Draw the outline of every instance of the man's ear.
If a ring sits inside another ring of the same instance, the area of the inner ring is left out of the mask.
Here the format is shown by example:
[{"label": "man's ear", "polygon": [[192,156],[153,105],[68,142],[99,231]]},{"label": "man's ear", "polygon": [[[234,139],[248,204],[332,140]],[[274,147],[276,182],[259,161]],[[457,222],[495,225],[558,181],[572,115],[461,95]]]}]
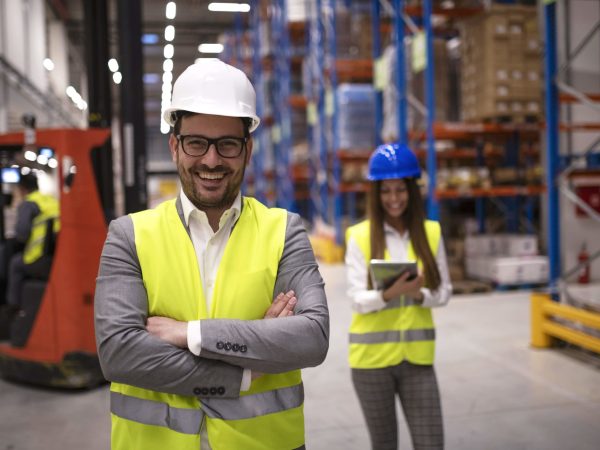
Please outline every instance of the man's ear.
[{"label": "man's ear", "polygon": [[178,139],[177,139],[173,133],[171,133],[169,137],[169,147],[172,157],[172,161],[176,163],[177,161],[177,151],[179,143]]},{"label": "man's ear", "polygon": [[246,143],[246,152],[245,163],[247,166],[250,162],[253,148],[253,139],[250,135]]}]

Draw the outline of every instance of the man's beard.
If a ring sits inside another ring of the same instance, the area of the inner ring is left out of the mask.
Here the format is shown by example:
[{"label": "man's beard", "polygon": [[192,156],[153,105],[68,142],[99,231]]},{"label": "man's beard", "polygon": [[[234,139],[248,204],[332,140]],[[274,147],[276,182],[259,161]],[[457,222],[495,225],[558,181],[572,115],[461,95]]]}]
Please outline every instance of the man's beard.
[{"label": "man's beard", "polygon": [[[217,199],[207,199],[199,192],[194,181],[195,175],[193,174],[199,170],[195,168],[186,169],[178,164],[178,170],[183,190],[185,194],[195,207],[201,210],[210,209],[221,209],[230,207],[233,203],[241,187],[245,173],[245,163],[235,178],[231,178],[226,186],[222,196]],[[231,174],[230,170],[224,167],[219,167],[211,169],[203,168],[202,170],[208,172],[224,172]]]}]

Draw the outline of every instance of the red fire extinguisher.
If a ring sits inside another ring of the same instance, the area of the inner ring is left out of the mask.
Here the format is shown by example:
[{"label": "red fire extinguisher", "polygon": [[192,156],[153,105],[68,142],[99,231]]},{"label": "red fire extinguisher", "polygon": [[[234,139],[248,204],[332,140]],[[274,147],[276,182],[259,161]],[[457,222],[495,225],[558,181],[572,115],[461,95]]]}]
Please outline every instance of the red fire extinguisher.
[{"label": "red fire extinguisher", "polygon": [[578,279],[578,283],[583,284],[588,284],[590,281],[590,272],[589,255],[587,251],[585,242],[582,246],[580,251],[578,255],[578,261],[582,266],[579,273]]}]

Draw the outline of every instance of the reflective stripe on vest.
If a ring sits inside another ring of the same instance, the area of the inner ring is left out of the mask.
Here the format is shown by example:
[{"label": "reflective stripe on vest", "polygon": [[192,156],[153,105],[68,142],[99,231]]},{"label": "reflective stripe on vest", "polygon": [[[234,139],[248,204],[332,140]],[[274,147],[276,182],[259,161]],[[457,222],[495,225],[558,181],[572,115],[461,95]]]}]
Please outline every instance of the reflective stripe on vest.
[{"label": "reflective stripe on vest", "polygon": [[202,401],[202,407],[206,414],[211,418],[215,418],[227,420],[233,420],[248,419],[254,417],[283,411],[301,406],[304,399],[304,395],[303,384],[293,386],[240,397],[237,401],[233,402],[227,399],[207,399]]},{"label": "reflective stripe on vest", "polygon": [[249,419],[254,417],[283,411],[301,406],[304,398],[303,384],[241,397],[235,402],[229,399],[209,399],[202,402],[203,410],[187,408],[177,408],[164,403],[121,394],[117,392],[110,392],[111,412],[119,417],[148,425],[162,426],[181,433],[192,434],[199,433],[201,424],[205,414],[209,417],[227,420]]},{"label": "reflective stripe on vest", "polygon": [[[285,241],[287,214],[285,210],[266,207],[253,199],[243,198],[242,211],[226,245],[223,256],[218,268],[209,311],[207,307],[193,244],[177,211],[175,201],[166,202],[154,209],[132,214],[136,250],[148,298],[148,314],[166,316],[181,321],[205,319],[236,319],[249,320],[262,319],[272,300],[276,276]],[[298,448],[304,444],[303,389],[300,370],[277,374],[266,374],[251,383],[250,389],[237,398],[200,398],[166,394],[113,382],[111,389],[129,398],[134,397],[165,405],[156,409],[158,419],[148,425],[139,425],[133,412],[129,420],[122,420],[120,414],[113,414],[112,433],[113,450],[155,447],[158,440],[163,448],[198,449],[192,438],[199,437],[199,426],[192,434],[183,435],[162,417],[174,411],[178,427],[190,430],[204,418],[210,446],[214,449],[229,449]],[[253,302],[239,302],[239,298],[252,298]],[[141,433],[139,427],[146,427],[147,433]],[[144,412],[140,418],[149,419]]]},{"label": "reflective stripe on vest", "polygon": [[406,306],[413,306],[418,305],[421,303],[411,298],[404,297],[403,301],[399,298],[388,301],[383,309],[391,309],[398,308]]},{"label": "reflective stripe on vest", "polygon": [[179,408],[173,407],[165,403],[125,395],[111,391],[110,396],[111,412],[119,417],[136,422],[144,424],[165,427],[180,433],[191,434],[199,434],[204,414],[200,409]]},{"label": "reflective stripe on vest", "polygon": [[[387,302],[385,307],[378,311],[365,314],[353,313],[349,339],[349,363],[352,368],[379,368],[397,365],[405,359],[414,364],[433,364],[435,349],[435,331],[430,308],[421,307],[419,302],[405,296]],[[347,239],[352,238],[360,249],[366,261],[370,261],[370,221],[363,221],[347,229]],[[433,254],[437,253],[441,235],[439,223],[427,220],[424,224],[427,239]],[[417,260],[412,244],[408,243],[407,260]],[[384,259],[391,259],[387,249],[384,255]],[[422,271],[422,262],[418,262]]]},{"label": "reflective stripe on vest", "polygon": [[391,331],[377,332],[358,334],[350,333],[350,343],[371,344],[395,342],[405,342],[426,341],[435,339],[435,329],[411,329],[403,331]]}]

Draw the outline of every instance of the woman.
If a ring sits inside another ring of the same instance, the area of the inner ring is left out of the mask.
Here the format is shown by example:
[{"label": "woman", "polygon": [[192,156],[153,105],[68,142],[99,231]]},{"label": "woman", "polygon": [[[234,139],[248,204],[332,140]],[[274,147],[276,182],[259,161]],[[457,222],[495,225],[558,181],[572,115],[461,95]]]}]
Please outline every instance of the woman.
[{"label": "woman", "polygon": [[[379,146],[370,157],[368,178],[371,182],[368,200],[368,219],[347,229],[346,260],[349,292],[354,310],[350,333],[349,357],[353,383],[367,423],[373,450],[396,449],[398,444],[395,398],[398,394],[415,449],[442,449],[444,444],[443,427],[440,399],[433,363],[435,350],[435,331],[430,308],[446,305],[453,290],[449,278],[444,246],[439,223],[425,219],[423,202],[417,180],[422,174],[417,159],[406,145],[389,144]],[[371,259],[387,259],[397,261],[418,261],[419,275],[410,281],[408,272],[403,274],[386,289],[375,290],[368,276],[368,267]]]}]

